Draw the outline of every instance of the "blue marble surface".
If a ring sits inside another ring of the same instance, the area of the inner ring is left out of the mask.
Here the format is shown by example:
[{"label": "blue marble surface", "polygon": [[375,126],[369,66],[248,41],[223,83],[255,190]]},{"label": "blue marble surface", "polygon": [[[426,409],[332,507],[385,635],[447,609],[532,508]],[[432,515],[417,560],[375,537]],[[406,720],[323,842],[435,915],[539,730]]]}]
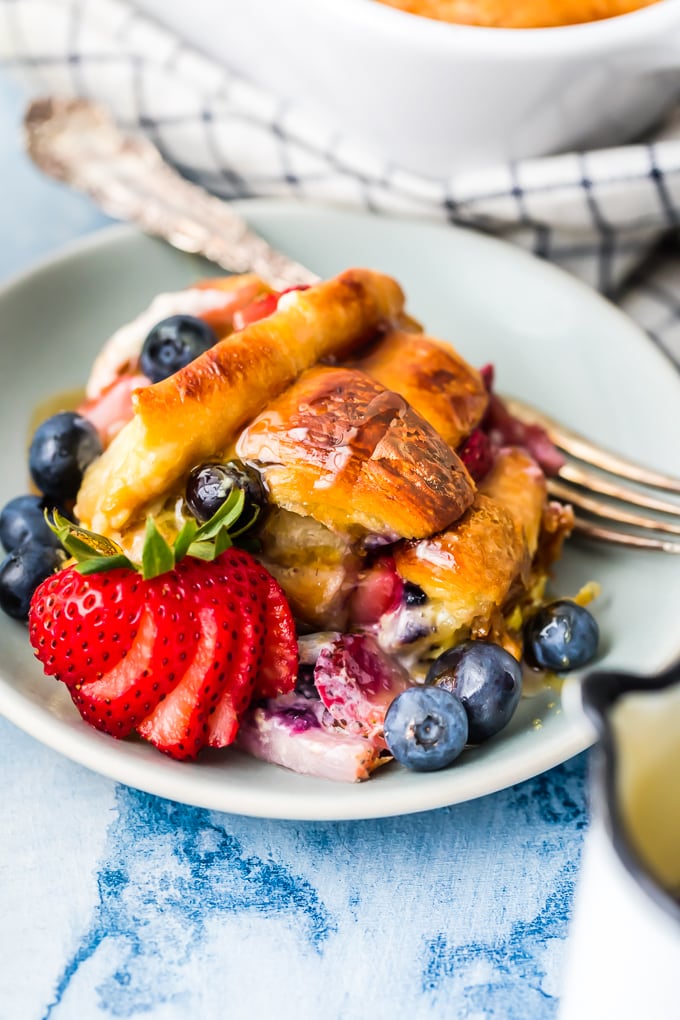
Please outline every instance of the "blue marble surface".
[{"label": "blue marble surface", "polygon": [[[144,1017],[153,1020],[224,1017],[398,1020],[432,1018],[471,1020],[549,1020],[557,1015],[567,933],[587,816],[584,791],[587,761],[583,755],[534,780],[471,803],[415,816],[356,823],[297,823],[242,818],[179,805],[117,785],[51,752],[0,718],[2,828],[0,832],[0,1020],[96,1020]],[[35,174],[20,152],[19,125],[23,98],[17,87],[0,76],[0,160],[4,200],[0,204],[0,279],[5,279],[67,241],[108,222],[88,202]]]}]

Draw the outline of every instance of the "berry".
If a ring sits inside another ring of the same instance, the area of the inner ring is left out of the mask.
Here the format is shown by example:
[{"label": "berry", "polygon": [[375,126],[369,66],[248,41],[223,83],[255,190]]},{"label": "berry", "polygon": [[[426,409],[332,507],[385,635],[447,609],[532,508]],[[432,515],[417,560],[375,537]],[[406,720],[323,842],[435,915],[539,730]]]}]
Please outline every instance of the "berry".
[{"label": "berry", "polygon": [[[206,557],[206,538],[193,526],[202,558],[188,555],[176,560],[187,548],[183,539],[171,548],[148,521],[142,569],[155,568],[142,577],[130,561],[104,539],[71,526],[57,515],[57,525],[67,550],[79,551],[85,562],[62,570],[39,585],[31,601],[29,620],[30,641],[46,672],[64,682],[83,719],[98,729],[120,738],[134,731],[175,759],[194,758],[203,746],[225,747],[236,738],[240,715],[248,708],[254,695],[276,694],[293,689],[297,670],[297,645],[291,614],[280,587],[247,552],[231,547],[218,554],[219,544],[213,545],[214,558]],[[83,544],[90,546],[97,561],[89,563]]]},{"label": "berry", "polygon": [[[217,595],[217,586],[203,563],[185,560],[181,566],[195,573],[193,584],[194,591],[186,593],[195,604],[187,613],[193,629],[187,632],[185,668],[179,680],[167,695],[137,727],[138,734],[162,751],[179,760],[195,757],[207,741],[209,713],[214,710],[228,679],[230,663],[237,638],[235,613]],[[215,588],[215,593],[209,594],[211,588]]]},{"label": "berry", "polygon": [[234,491],[240,491],[245,496],[241,519],[245,523],[252,521],[256,516],[260,518],[267,502],[266,494],[261,479],[257,473],[237,460],[224,463],[209,463],[193,469],[188,478],[185,497],[188,508],[199,522],[209,521]]},{"label": "berry", "polygon": [[255,569],[266,586],[264,627],[266,635],[262,658],[255,683],[254,693],[257,698],[273,698],[289,692],[294,689],[299,663],[298,648],[295,624],[290,608],[284,593],[278,582],[261,567],[255,564]]},{"label": "berry", "polygon": [[350,733],[365,736],[371,739],[381,738],[386,711],[397,695],[412,685],[409,674],[398,662],[387,655],[371,635],[345,634],[329,642],[321,648],[315,668],[315,683],[322,702],[336,722]]},{"label": "berry", "polygon": [[25,622],[28,618],[31,599],[37,587],[62,566],[64,559],[63,553],[54,547],[31,543],[27,543],[10,552],[0,566],[0,608],[11,617]]},{"label": "berry", "polygon": [[428,597],[425,591],[418,585],[412,582],[405,582],[403,586],[403,600],[405,605],[409,607],[422,606],[428,601]]},{"label": "berry", "polygon": [[8,553],[27,543],[61,548],[60,541],[47,524],[44,515],[51,508],[49,503],[40,497],[33,495],[22,495],[10,500],[0,512],[0,540]]},{"label": "berry", "polygon": [[295,686],[295,692],[306,700],[319,700],[319,694],[314,681],[314,672],[315,668],[314,664],[308,663],[300,663]]},{"label": "berry", "polygon": [[587,609],[570,600],[558,600],[542,608],[527,623],[524,630],[524,654],[529,665],[539,668],[565,672],[584,666],[596,656],[599,639],[599,628],[595,619]]},{"label": "berry", "polygon": [[447,767],[459,756],[468,740],[468,718],[461,702],[454,694],[444,688],[432,686],[414,686],[400,693],[388,708],[384,722],[384,733],[387,746],[394,758],[407,768],[417,771],[433,771]]},{"label": "berry", "polygon": [[494,458],[492,446],[488,436],[479,428],[473,430],[457,451],[458,455],[474,480],[478,482],[482,480],[492,467]]},{"label": "berry", "polygon": [[29,470],[34,483],[47,499],[63,504],[75,499],[81,484],[85,469],[102,453],[102,444],[96,429],[85,417],[73,411],[62,411],[49,418],[40,425],[34,434],[29,448]]},{"label": "berry", "polygon": [[140,356],[140,370],[153,383],[162,381],[190,363],[216,343],[217,337],[213,329],[201,319],[190,315],[179,314],[167,318],[156,324],[145,339]]},{"label": "berry", "polygon": [[277,307],[279,295],[277,292],[271,294],[263,295],[259,297],[245,308],[236,310],[233,317],[233,326],[234,330],[242,330],[247,326],[268,316],[275,312]]},{"label": "berry", "polygon": [[123,568],[84,576],[71,567],[61,571],[38,588],[32,601],[29,619],[29,634],[32,645],[46,672],[67,685],[73,701],[85,720],[97,728],[118,737],[125,737],[172,690],[184,671],[188,647],[193,636],[186,633],[193,619],[188,615],[189,600],[180,575],[173,571],[145,581],[133,569]]},{"label": "berry", "polygon": [[369,626],[378,622],[383,615],[396,609],[401,603],[404,590],[404,583],[398,573],[392,557],[385,556],[380,558],[367,570],[361,573],[351,597],[350,608],[350,616],[352,623],[360,627]]},{"label": "berry", "polygon": [[469,742],[473,744],[482,743],[505,727],[510,720],[519,702],[522,688],[522,674],[520,665],[514,657],[499,645],[484,641],[467,641],[441,654],[434,662],[427,674],[426,683],[434,684],[455,694],[463,705],[469,720]]}]

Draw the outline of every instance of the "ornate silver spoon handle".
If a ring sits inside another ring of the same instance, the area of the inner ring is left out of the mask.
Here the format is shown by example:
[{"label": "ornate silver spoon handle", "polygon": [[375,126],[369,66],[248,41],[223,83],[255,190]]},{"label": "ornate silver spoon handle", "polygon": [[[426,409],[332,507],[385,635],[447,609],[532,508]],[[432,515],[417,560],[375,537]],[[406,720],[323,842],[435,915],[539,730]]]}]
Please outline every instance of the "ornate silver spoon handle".
[{"label": "ornate silver spoon handle", "polygon": [[115,218],[134,223],[147,233],[159,236],[181,251],[199,254],[233,273],[255,272],[277,289],[316,282],[319,278],[309,270],[276,250],[250,229],[246,223],[230,206],[183,178],[165,162],[157,150],[145,137],[123,133],[104,109],[84,99],[43,98],[33,101],[28,108],[24,120],[26,150],[38,167],[47,174],[87,194],[106,212]]}]

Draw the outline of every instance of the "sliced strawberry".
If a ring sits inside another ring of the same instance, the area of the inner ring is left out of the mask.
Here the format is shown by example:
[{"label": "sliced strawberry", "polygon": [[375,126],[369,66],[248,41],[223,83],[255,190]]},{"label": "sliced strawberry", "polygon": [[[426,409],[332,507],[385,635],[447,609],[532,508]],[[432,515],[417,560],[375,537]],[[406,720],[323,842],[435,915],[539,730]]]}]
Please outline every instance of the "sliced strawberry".
[{"label": "sliced strawberry", "polygon": [[215,560],[211,568],[223,590],[223,602],[234,615],[234,647],[227,681],[224,691],[208,721],[207,745],[214,747],[224,747],[234,741],[238,727],[238,716],[250,705],[264,647],[265,635],[265,606],[267,587],[264,573],[247,553],[232,547]]},{"label": "sliced strawberry", "polygon": [[246,552],[231,547],[211,565],[220,569],[225,589],[238,607],[240,640],[223,700],[209,723],[208,744],[215,747],[224,746],[236,736],[232,731],[234,715],[238,718],[249,706],[253,698],[261,699],[294,690],[298,666],[298,651],[293,618],[283,591],[275,580]]},{"label": "sliced strawberry", "polygon": [[116,569],[95,576],[84,576],[72,567],[54,574],[39,586],[33,596],[29,616],[29,636],[31,644],[46,673],[64,682],[70,687],[87,679],[100,678],[118,664],[136,637],[144,603],[144,585],[140,575],[125,568]]},{"label": "sliced strawberry", "polygon": [[255,301],[235,312],[233,318],[233,330],[241,330],[252,323],[267,317],[277,310],[279,299],[284,295],[293,291],[309,289],[306,285],[291,286],[281,291],[259,296]]},{"label": "sliced strawberry", "polygon": [[251,306],[262,294],[266,298],[269,289],[264,282],[255,277],[249,276],[244,278],[243,282],[235,286],[233,277],[219,278],[209,278],[194,285],[197,289],[224,290],[224,304],[216,308],[202,311],[199,317],[208,323],[215,331],[219,339],[228,335],[235,329],[242,328],[236,324],[236,317],[241,309]]},{"label": "sliced strawberry", "polygon": [[278,294],[273,293],[258,298],[244,308],[238,310],[234,313],[233,320],[233,326],[235,330],[241,330],[251,323],[258,321],[272,314],[277,309]]},{"label": "sliced strawberry", "polygon": [[[241,602],[241,615],[237,618],[234,632],[236,636],[233,645],[233,654],[230,660],[226,682],[219,698],[212,710],[207,722],[206,745],[213,747],[224,747],[234,741],[238,727],[238,717],[250,704],[264,644],[264,630],[261,624],[261,620],[256,622],[257,610],[249,604]],[[236,601],[233,591],[230,590],[226,598]]]},{"label": "sliced strawberry", "polygon": [[211,689],[221,690],[226,677],[227,656],[220,644],[221,639],[219,614],[213,606],[200,609],[197,614],[199,637],[187,669],[175,687],[137,727],[137,732],[160,750],[177,759],[193,758],[204,745],[207,728],[207,714]]},{"label": "sliced strawberry", "polygon": [[104,448],[108,446],[114,437],[133,416],[132,394],[136,390],[150,385],[150,380],[140,373],[132,374],[128,373],[120,376],[111,383],[96,397],[87,401],[78,407],[78,412],[88,419],[96,428]]},{"label": "sliced strawberry", "polygon": [[366,635],[345,634],[322,647],[315,667],[314,678],[316,688],[324,705],[338,724],[350,733],[363,736],[372,740],[381,739],[386,710],[396,696],[412,684],[410,676],[404,667],[384,653],[373,637]]},{"label": "sliced strawberry", "polygon": [[261,575],[267,584],[265,604],[265,642],[263,654],[254,688],[254,697],[259,698],[272,698],[289,692],[294,689],[298,670],[299,658],[295,625],[291,610],[283,590],[275,579],[260,567]]},{"label": "sliced strawberry", "polygon": [[249,706],[264,644],[264,601],[266,586],[254,568],[254,561],[244,552],[231,548],[211,562],[185,560],[175,569],[183,575],[188,595],[195,603],[200,635],[195,656],[184,675],[175,688],[137,728],[139,734],[161,750],[176,758],[193,758],[203,746],[223,747],[234,741],[238,727],[238,714]]},{"label": "sliced strawberry", "polygon": [[359,574],[356,587],[351,598],[349,616],[352,623],[359,627],[365,627],[377,623],[384,614],[397,608],[400,603],[403,592],[403,581],[397,571],[393,557],[385,556],[376,561],[371,567]]},{"label": "sliced strawberry", "polygon": [[208,722],[208,731],[206,739],[206,746],[217,748],[227,747],[235,741],[239,730],[239,719],[237,715],[229,692],[225,690]]},{"label": "sliced strawberry", "polygon": [[[145,625],[134,638],[135,655],[130,662],[127,648],[119,663],[98,679],[75,685],[70,689],[71,697],[85,720],[97,728],[117,737],[126,736],[173,690],[183,676],[194,645],[200,638],[196,613],[177,572],[172,571],[143,583],[144,610],[143,617]],[[107,575],[96,575],[100,582]]]}]

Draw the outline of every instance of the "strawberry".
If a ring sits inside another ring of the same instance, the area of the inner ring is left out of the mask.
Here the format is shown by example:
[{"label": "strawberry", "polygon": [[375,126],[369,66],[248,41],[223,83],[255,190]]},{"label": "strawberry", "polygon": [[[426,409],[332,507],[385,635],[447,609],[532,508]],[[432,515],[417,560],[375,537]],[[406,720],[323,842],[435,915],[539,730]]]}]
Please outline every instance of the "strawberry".
[{"label": "strawberry", "polygon": [[255,695],[259,698],[272,698],[290,691],[294,689],[298,665],[298,651],[294,619],[282,588],[274,578],[267,574],[269,587],[267,592],[265,625],[267,640],[255,685]]},{"label": "strawberry", "polygon": [[228,572],[229,591],[239,602],[241,613],[239,625],[241,637],[233,666],[233,680],[220,701],[209,723],[208,744],[215,747],[226,746],[228,735],[237,724],[237,720],[254,699],[264,699],[294,690],[298,667],[298,649],[294,623],[290,609],[280,586],[259,564],[241,550],[230,549],[219,558]]},{"label": "strawberry", "polygon": [[170,547],[149,520],[141,567],[136,567],[114,544],[55,515],[55,528],[64,546],[80,561],[50,577],[34,593],[29,616],[29,632],[34,651],[48,673],[65,682],[85,722],[120,738],[134,731],[174,758],[193,758],[204,745],[223,747],[235,740],[239,716],[249,705],[258,687],[259,670],[267,660],[263,684],[289,690],[294,686],[297,667],[297,648],[291,614],[277,584],[248,553],[231,547],[228,529],[242,513],[244,495],[235,491],[211,521],[201,526],[191,520]]},{"label": "strawberry", "polygon": [[143,607],[143,591],[140,577],[126,568],[113,569],[102,575],[95,588],[89,579],[72,567],[60,571],[43,582],[34,594],[29,621],[29,639],[46,673],[71,686],[82,682],[85,677],[99,678],[117,664],[127,648],[121,642],[122,635],[132,642],[139,625]]},{"label": "strawberry", "polygon": [[383,615],[397,608],[401,601],[403,594],[404,583],[397,571],[393,556],[383,556],[359,574],[357,585],[351,597],[349,614],[351,622],[358,627],[367,627],[378,622]]},{"label": "strawberry", "polygon": [[291,610],[284,593],[277,581],[255,561],[251,561],[250,570],[255,572],[260,582],[264,600],[264,629],[267,637],[255,683],[254,694],[257,699],[272,698],[289,692],[294,689],[298,668],[299,657],[295,625]]},{"label": "strawberry", "polygon": [[277,309],[280,298],[293,291],[308,289],[306,285],[299,285],[286,288],[280,291],[258,296],[252,303],[235,311],[233,317],[233,330],[239,330],[274,313]]},{"label": "strawberry", "polygon": [[[197,631],[193,657],[181,679],[174,689],[137,728],[140,735],[176,758],[193,757],[202,746],[225,746],[233,741],[238,726],[235,705],[242,709],[249,705],[264,638],[262,629],[258,643],[253,640],[252,608],[237,576],[241,571],[234,564],[234,554],[243,559],[248,555],[229,549],[211,563],[186,558],[178,567],[187,571],[188,593],[196,606]],[[230,709],[225,719],[225,711],[217,712],[223,699]]]}]

